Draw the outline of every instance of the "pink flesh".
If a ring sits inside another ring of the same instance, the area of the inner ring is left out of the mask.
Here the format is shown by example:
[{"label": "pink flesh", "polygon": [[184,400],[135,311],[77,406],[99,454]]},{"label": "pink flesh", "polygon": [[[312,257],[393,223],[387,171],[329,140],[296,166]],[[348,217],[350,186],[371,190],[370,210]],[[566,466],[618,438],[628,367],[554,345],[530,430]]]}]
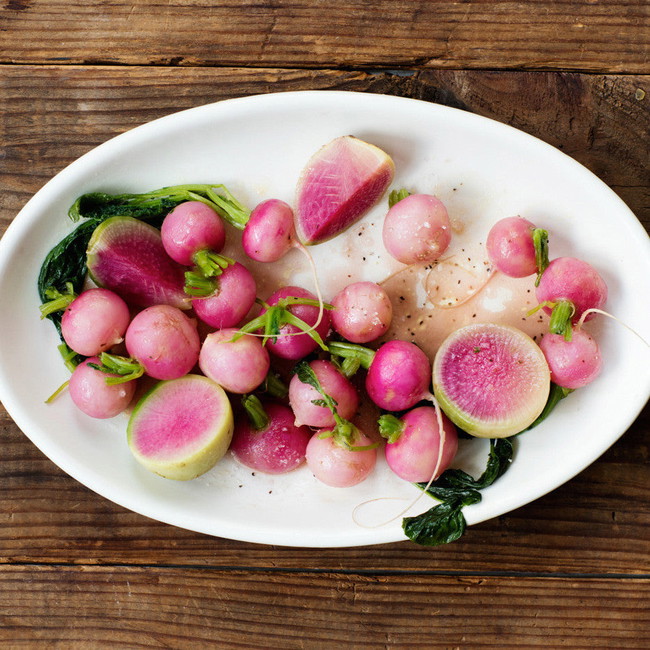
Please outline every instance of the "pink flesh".
[{"label": "pink flesh", "polygon": [[462,335],[446,349],[442,361],[440,375],[443,379],[442,386],[449,399],[470,417],[485,421],[501,420],[510,413],[515,412],[530,390],[530,378],[538,374],[532,369],[538,367],[538,359],[517,349],[517,344],[509,341],[501,334],[495,336],[484,331]]},{"label": "pink flesh", "polygon": [[379,150],[357,139],[346,136],[332,141],[313,156],[302,177],[297,196],[296,229],[300,240],[307,244],[319,243],[333,237],[359,219],[381,196],[393,178],[393,165],[389,157]]},{"label": "pink flesh", "polygon": [[128,303],[137,306],[146,307],[158,304],[168,304],[183,309],[189,308],[190,304],[184,292],[184,272],[182,267],[169,258],[164,249],[159,232],[154,228],[136,220],[126,222],[117,222],[102,234],[99,246],[95,246],[89,253],[89,269],[94,280],[103,287],[113,290]]},{"label": "pink flesh", "polygon": [[177,382],[172,387],[168,384],[149,397],[147,403],[137,412],[135,425],[132,430],[132,441],[139,454],[145,457],[161,460],[181,460],[190,456],[201,448],[213,435],[214,429],[218,427],[224,412],[224,401],[207,382],[190,380]]}]

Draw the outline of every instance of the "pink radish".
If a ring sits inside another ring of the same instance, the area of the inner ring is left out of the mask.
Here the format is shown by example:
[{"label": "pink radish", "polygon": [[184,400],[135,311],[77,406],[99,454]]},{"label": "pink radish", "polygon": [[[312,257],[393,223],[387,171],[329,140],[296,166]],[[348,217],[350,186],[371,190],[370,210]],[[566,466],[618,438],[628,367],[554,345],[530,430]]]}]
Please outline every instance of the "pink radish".
[{"label": "pink radish", "polygon": [[326,349],[323,339],[327,336],[330,328],[330,315],[325,309],[331,309],[331,305],[325,305],[310,292],[300,287],[292,286],[285,286],[272,294],[263,305],[260,315],[240,329],[240,333],[264,332],[264,342],[272,354],[285,359],[300,360],[319,347]]},{"label": "pink radish", "polygon": [[454,331],[444,340],[434,358],[433,371],[433,383],[434,395],[443,411],[455,425],[473,436],[494,438],[507,437],[525,429],[539,416],[546,404],[550,389],[550,372],[542,351],[528,335],[513,327],[489,323],[480,323],[466,326]]},{"label": "pink radish", "polygon": [[[313,402],[322,402],[321,393],[314,386],[302,381],[301,374],[297,373],[292,378],[289,385],[289,397],[290,405],[295,415],[295,421],[297,425],[306,425],[312,427],[331,427],[335,425],[335,418],[329,407]],[[334,401],[338,415],[342,418],[349,419],[354,416],[359,405],[359,398],[357,390],[347,378],[343,376],[332,362],[323,360],[316,360],[307,364],[320,384],[321,389]]]},{"label": "pink radish", "polygon": [[160,382],[139,400],[131,415],[127,429],[127,441],[134,458],[147,469],[167,479],[180,480],[190,480],[207,472],[225,455],[232,438],[234,423],[231,405],[223,388],[208,378],[200,375],[189,374],[176,379]]},{"label": "pink radish", "polygon": [[159,304],[168,304],[181,309],[187,309],[191,307],[189,299],[184,290],[184,269],[167,255],[163,246],[160,233],[157,229],[135,218],[118,216],[107,219],[94,230],[87,249],[87,264],[90,277],[99,286],[112,290],[123,298],[128,304],[140,307],[147,307]]},{"label": "pink radish", "polygon": [[307,445],[306,454],[307,465],[316,478],[323,483],[332,487],[351,487],[360,483],[368,477],[376,466],[377,455],[376,446],[371,439],[357,429],[351,442],[345,445],[338,441],[331,430],[325,429],[314,434]]},{"label": "pink radish", "polygon": [[220,385],[228,392],[241,394],[253,391],[264,382],[270,367],[269,355],[259,339],[249,335],[233,340],[234,335],[239,331],[230,327],[207,334],[202,346],[199,357],[199,365],[203,373]]},{"label": "pink radish", "polygon": [[[571,337],[571,323],[576,323],[586,311],[593,309],[601,309],[607,300],[607,285],[595,269],[588,263],[573,257],[562,257],[552,260],[541,276],[536,292],[536,298],[545,311],[551,314],[549,328],[552,333],[564,335],[568,341]],[[595,313],[589,312],[583,320],[588,320],[593,317]]]},{"label": "pink radish", "polygon": [[291,248],[299,244],[295,239],[294,216],[293,210],[286,202],[276,199],[269,199],[257,205],[252,211],[242,234],[242,243],[243,249],[247,256],[254,260],[261,262],[275,262],[285,255]]},{"label": "pink radish", "polygon": [[425,263],[437,260],[447,249],[451,240],[451,225],[447,211],[443,203],[436,197],[425,194],[411,194],[391,205],[385,217],[382,234],[384,245],[389,254],[397,260],[405,264]]},{"label": "pink radish", "polygon": [[109,290],[100,288],[94,288],[83,292],[67,306],[61,320],[61,330],[63,338],[69,347],[79,354],[86,356],[94,356],[109,349],[122,341],[130,320],[130,313],[127,304],[115,293]]},{"label": "pink radish", "polygon": [[[437,479],[454,459],[458,446],[458,437],[455,427],[447,417],[442,415],[444,434],[444,443],[439,429],[438,418],[435,408],[430,406],[422,406],[408,411],[399,419],[392,415],[387,414],[380,417],[379,422],[380,432],[388,441],[385,448],[386,461],[393,472],[401,478],[410,482],[426,482]],[[440,447],[441,443],[443,447],[439,463]],[[437,467],[436,476],[432,475]]]},{"label": "pink radish", "polygon": [[298,184],[296,203],[296,229],[299,240],[305,245],[317,244],[332,238],[353,224],[379,200],[392,180],[394,173],[394,164],[390,157],[377,147],[351,136],[342,136],[331,141],[315,153],[306,164]]},{"label": "pink radish", "polygon": [[213,293],[204,297],[197,297],[192,300],[192,306],[198,318],[209,326],[216,328],[229,328],[238,325],[248,313],[255,302],[256,292],[256,283],[254,277],[247,268],[238,262],[225,268],[219,277],[214,279],[216,286]]},{"label": "pink radish", "polygon": [[220,217],[214,209],[200,201],[187,201],[176,206],[165,218],[161,227],[161,236],[163,245],[168,255],[177,262],[185,266],[190,266],[196,263],[195,258],[200,251],[219,253],[224,247],[226,235],[225,227]]},{"label": "pink radish", "polygon": [[346,339],[354,343],[366,343],[374,340],[385,334],[391,323],[393,310],[391,302],[385,290],[374,282],[357,282],[347,286],[336,295],[331,302],[334,308],[331,313],[331,320],[333,329]]},{"label": "pink radish", "polygon": [[584,386],[591,382],[599,375],[602,368],[602,360],[598,344],[591,336],[581,329],[574,328],[570,342],[566,340],[564,336],[550,333],[543,336],[539,344],[549,366],[551,381],[561,387],[573,390]]},{"label": "pink radish", "polygon": [[230,449],[234,457],[241,463],[252,469],[271,474],[283,474],[295,469],[304,463],[307,445],[312,435],[308,428],[294,425],[292,409],[282,404],[273,402],[263,404],[256,395],[248,395],[241,400],[248,417],[242,417],[236,422],[233,438]]},{"label": "pink radish", "polygon": [[546,231],[536,228],[534,224],[520,216],[502,218],[490,229],[486,242],[486,248],[489,260],[497,270],[510,277],[522,278],[536,273],[541,274],[548,264],[548,235]]},{"label": "pink radish", "polygon": [[71,376],[68,385],[69,393],[74,404],[83,412],[93,418],[105,419],[114,417],[124,411],[133,399],[137,382],[133,381],[111,385],[106,383],[106,375],[89,364],[100,364],[100,358],[95,356],[85,360],[76,367]]}]

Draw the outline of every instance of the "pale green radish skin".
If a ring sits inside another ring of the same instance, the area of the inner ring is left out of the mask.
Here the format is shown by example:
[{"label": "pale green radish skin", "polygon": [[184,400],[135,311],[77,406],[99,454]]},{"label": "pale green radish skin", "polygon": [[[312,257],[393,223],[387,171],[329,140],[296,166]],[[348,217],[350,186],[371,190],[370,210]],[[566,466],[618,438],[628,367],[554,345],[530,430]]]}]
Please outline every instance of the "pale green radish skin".
[{"label": "pale green radish skin", "polygon": [[212,469],[228,450],[233,435],[234,421],[230,402],[223,388],[209,378],[199,375],[189,374],[180,378],[160,382],[140,399],[130,418],[127,429],[127,440],[130,450],[137,461],[149,470],[167,479],[186,481],[197,477]]},{"label": "pale green radish skin", "polygon": [[435,357],[433,367],[433,384],[434,394],[442,410],[459,428],[476,437],[501,438],[516,434],[532,424],[544,408],[550,391],[550,371],[540,347],[526,334],[514,327],[489,323],[477,323],[456,330],[443,341]]}]

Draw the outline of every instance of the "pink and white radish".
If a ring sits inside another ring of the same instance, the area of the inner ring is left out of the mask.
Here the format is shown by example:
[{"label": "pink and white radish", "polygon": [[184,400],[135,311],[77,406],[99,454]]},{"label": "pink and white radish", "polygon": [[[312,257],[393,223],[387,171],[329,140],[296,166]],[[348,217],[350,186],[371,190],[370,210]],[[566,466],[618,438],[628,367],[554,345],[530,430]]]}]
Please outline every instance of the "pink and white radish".
[{"label": "pink and white radish", "polygon": [[351,419],[356,413],[359,403],[359,396],[357,390],[352,384],[336,367],[332,362],[323,360],[316,360],[309,363],[308,366],[320,385],[320,390],[316,389],[313,384],[303,382],[304,377],[302,373],[298,372],[293,376],[289,384],[289,399],[290,405],[295,415],[295,421],[297,425],[306,425],[312,427],[332,427],[336,423],[334,415],[329,407],[323,404],[322,391],[326,393],[336,405],[336,410],[339,416],[344,419]]},{"label": "pink and white radish", "polygon": [[192,306],[198,318],[208,325],[217,329],[234,327],[240,323],[248,313],[255,302],[256,296],[256,283],[254,277],[246,267],[238,262],[226,267],[218,277],[209,279],[212,287],[212,293],[203,297],[196,297],[192,299]]},{"label": "pink and white radish", "polygon": [[83,292],[66,307],[61,319],[61,332],[64,340],[71,349],[84,356],[94,356],[108,350],[122,341],[130,320],[130,312],[126,302],[115,293],[109,290],[101,288],[93,288]]},{"label": "pink and white radish", "polygon": [[328,311],[332,306],[324,304],[310,292],[300,287],[286,285],[274,293],[264,302],[260,315],[241,328],[240,334],[262,332],[263,342],[273,354],[284,359],[299,360],[311,353],[318,347],[327,350],[323,340],[328,334],[330,327],[330,317]]},{"label": "pink and white radish", "polygon": [[334,308],[331,312],[331,321],[333,329],[347,340],[356,343],[366,343],[374,340],[385,334],[391,324],[393,311],[392,304],[386,291],[376,283],[364,281],[350,284],[343,289],[332,299],[331,303]]},{"label": "pink and white radish", "polygon": [[105,419],[114,417],[121,413],[128,407],[132,400],[136,389],[137,380],[116,384],[108,384],[106,380],[107,374],[92,366],[101,364],[99,357],[93,356],[83,361],[75,368],[68,382],[68,390],[73,403],[84,413],[94,418]]},{"label": "pink and white radish", "polygon": [[314,434],[307,445],[306,454],[307,465],[317,479],[328,486],[341,488],[354,486],[365,480],[372,472],[376,466],[377,456],[376,444],[370,438],[355,427],[354,432],[347,443],[343,443],[336,436],[333,430],[323,429]]},{"label": "pink and white radish", "polygon": [[553,334],[562,334],[569,341],[571,337],[571,323],[577,323],[586,312],[585,321],[595,316],[590,310],[601,309],[606,301],[608,292],[606,283],[595,269],[588,263],[574,257],[562,257],[552,260],[541,276],[536,292],[536,298],[545,311],[552,316],[548,327]]},{"label": "pink and white radish", "polygon": [[297,468],[305,462],[306,449],[312,434],[307,427],[295,425],[293,412],[288,406],[275,402],[262,403],[256,395],[248,395],[241,399],[247,416],[239,418],[235,424],[234,434],[230,449],[237,461],[252,469],[271,474],[284,474]]},{"label": "pink and white radish", "polygon": [[379,417],[379,428],[381,435],[387,439],[385,450],[386,461],[393,472],[401,478],[410,482],[427,482],[437,479],[453,460],[458,448],[458,437],[455,427],[447,417],[441,414],[444,432],[440,431],[436,409],[430,406],[422,406],[410,410],[399,419],[389,414]]},{"label": "pink and white radish", "polygon": [[294,214],[292,208],[285,202],[278,199],[268,199],[257,205],[252,211],[242,233],[242,247],[247,256],[256,261],[265,263],[279,261],[292,247],[301,247],[295,237]]},{"label": "pink and white radish", "polygon": [[251,392],[260,386],[264,381],[270,368],[269,354],[258,338],[248,335],[232,340],[238,330],[231,328],[225,328],[208,334],[202,344],[199,356],[199,365],[202,372],[229,392],[240,394]]},{"label": "pink and white radish", "polygon": [[327,143],[312,156],[301,173],[296,196],[296,230],[299,241],[306,245],[317,244],[332,238],[349,227],[359,219],[378,201],[392,181],[394,173],[394,163],[387,153],[375,146],[352,136],[341,136]]},{"label": "pink and white radish", "polygon": [[136,460],[147,469],[167,479],[180,480],[190,480],[207,472],[225,455],[232,439],[234,423],[231,405],[223,388],[208,378],[200,375],[190,374],[176,379],[159,382],[139,400],[130,417],[127,429],[127,440],[129,448]]},{"label": "pink and white radish", "polygon": [[600,374],[602,367],[602,360],[598,344],[590,335],[580,328],[573,328],[571,340],[567,341],[563,335],[549,333],[544,335],[539,342],[539,346],[544,354],[550,370],[551,381],[558,386],[572,390],[583,387],[592,381]]},{"label": "pink and white radish", "polygon": [[521,278],[537,273],[540,278],[548,263],[548,233],[521,216],[515,216],[502,219],[495,223],[490,230],[486,242],[486,248],[489,260],[495,269],[510,277]]},{"label": "pink and white radish", "polygon": [[384,246],[392,257],[405,264],[427,263],[437,260],[448,248],[452,235],[450,222],[446,207],[437,197],[425,194],[409,194],[392,205],[385,216],[382,234]]}]

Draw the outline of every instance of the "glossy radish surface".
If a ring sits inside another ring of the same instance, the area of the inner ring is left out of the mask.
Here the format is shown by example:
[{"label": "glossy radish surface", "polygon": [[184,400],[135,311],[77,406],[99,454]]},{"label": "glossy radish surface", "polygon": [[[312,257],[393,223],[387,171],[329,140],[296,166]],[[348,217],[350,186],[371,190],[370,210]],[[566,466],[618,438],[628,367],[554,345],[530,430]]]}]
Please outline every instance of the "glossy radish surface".
[{"label": "glossy radish surface", "polygon": [[542,351],[528,335],[513,327],[488,323],[465,326],[451,333],[442,343],[435,357],[433,367],[433,382],[434,394],[444,412],[459,428],[477,437],[507,437],[523,430],[535,420],[546,404],[550,388],[550,372]]},{"label": "glossy radish surface", "polygon": [[129,355],[140,363],[148,376],[161,380],[178,378],[190,372],[198,361],[200,346],[200,341],[196,325],[184,312],[168,305],[157,305],[141,311],[134,317],[125,334],[125,343]]},{"label": "glossy radish surface", "polygon": [[533,238],[534,224],[520,216],[512,216],[500,220],[490,229],[486,242],[486,248],[489,260],[497,270],[510,277],[524,277],[537,273],[537,260]]},{"label": "glossy radish surface", "polygon": [[256,283],[254,277],[247,268],[238,262],[228,266],[216,280],[217,288],[213,294],[204,298],[196,298],[192,299],[192,305],[197,316],[200,320],[214,328],[229,328],[238,325],[248,313],[255,302],[256,292]]},{"label": "glossy radish surface", "polygon": [[[407,411],[399,421],[391,416],[386,416],[393,422],[397,421],[396,439],[387,443],[385,447],[385,455],[387,463],[393,472],[401,478],[411,482],[428,482],[433,476],[434,480],[448,467],[455,457],[458,447],[458,435],[452,423],[443,413],[441,418],[443,423],[444,439],[441,435],[435,407],[423,406]],[[438,464],[441,443],[442,453]],[[432,474],[437,467],[436,477]]]},{"label": "glossy radish surface", "polygon": [[384,220],[382,236],[385,247],[392,257],[405,264],[425,263],[437,260],[447,249],[451,241],[451,226],[446,207],[438,198],[425,194],[411,194],[400,200],[389,209]]},{"label": "glossy radish surface", "polygon": [[[306,449],[312,433],[307,427],[295,425],[293,411],[283,404],[272,402],[261,403],[255,396],[244,397],[244,405],[247,411],[251,408],[258,412],[250,419],[244,416],[240,417],[236,424],[230,450],[237,461],[255,470],[271,474],[284,474],[297,468],[305,462]],[[260,423],[255,427],[256,417]],[[254,406],[247,406],[252,401]]]},{"label": "glossy radish surface", "polygon": [[598,344],[588,333],[581,329],[574,329],[570,342],[561,335],[549,333],[544,335],[540,341],[539,345],[546,359],[550,369],[552,382],[564,388],[573,389],[580,388],[590,383],[600,374],[602,367],[602,360]]},{"label": "glossy radish surface", "polygon": [[128,445],[135,459],[147,469],[165,478],[177,480],[190,480],[210,470],[225,454],[231,442],[234,424],[231,406],[224,389],[207,377],[189,374],[177,379],[160,382],[139,400],[130,418],[127,430]]},{"label": "glossy radish surface", "polygon": [[293,210],[286,202],[276,199],[269,199],[259,204],[253,209],[242,233],[242,243],[243,249],[247,256],[254,260],[261,262],[275,262],[285,255],[293,246],[295,231]]},{"label": "glossy radish surface", "polygon": [[[344,419],[351,419],[355,414],[359,405],[359,395],[352,383],[345,377],[341,373],[332,362],[324,360],[314,360],[309,365],[324,392],[336,402],[336,408],[339,416]],[[330,408],[312,403],[322,399],[322,395],[313,386],[302,382],[296,373],[292,378],[289,385],[289,397],[290,405],[295,415],[295,424],[313,427],[330,427],[335,425],[335,419]]]},{"label": "glossy radish surface", "polygon": [[218,253],[223,249],[226,237],[225,227],[221,218],[211,207],[200,201],[187,201],[176,206],[165,218],[161,227],[161,236],[163,245],[168,255],[179,264],[190,266],[194,263],[194,257],[198,251],[209,250]]},{"label": "glossy radish surface", "polygon": [[87,248],[87,265],[90,276],[97,285],[112,290],[123,298],[128,304],[140,307],[147,307],[159,304],[168,304],[181,309],[189,309],[191,305],[188,297],[184,291],[184,269],[166,254],[159,230],[135,218],[118,216],[109,218],[97,227],[94,231]]},{"label": "glossy radish surface", "polygon": [[122,341],[130,320],[130,311],[125,301],[112,291],[100,288],[94,288],[83,292],[67,306],[61,318],[61,330],[64,340],[71,349],[84,356],[94,356],[106,351]]},{"label": "glossy radish surface", "polygon": [[262,344],[259,338],[249,335],[245,335],[236,340],[232,340],[238,330],[233,328],[226,328],[208,334],[202,344],[199,356],[199,365],[203,373],[230,392],[240,394],[251,392],[257,388],[265,379],[270,367],[269,354]]},{"label": "glossy radish surface", "polygon": [[98,357],[90,357],[79,364],[73,372],[70,378],[68,388],[70,396],[74,404],[84,413],[94,418],[105,419],[114,417],[121,413],[128,407],[132,400],[136,389],[137,381],[133,381],[112,385],[106,383],[107,374],[92,367],[88,364],[102,365]]},{"label": "glossy radish surface", "polygon": [[364,215],[381,197],[391,182],[394,174],[394,164],[390,157],[378,147],[351,136],[342,136],[331,141],[316,152],[306,164],[299,181],[296,199],[296,230],[299,240],[304,244],[315,244],[328,240],[346,229]]},{"label": "glossy radish surface", "polygon": [[331,301],[334,308],[330,313],[333,329],[346,339],[354,343],[365,343],[375,340],[384,334],[391,325],[393,310],[389,296],[383,288],[374,282],[363,281],[350,284],[340,291]]}]

